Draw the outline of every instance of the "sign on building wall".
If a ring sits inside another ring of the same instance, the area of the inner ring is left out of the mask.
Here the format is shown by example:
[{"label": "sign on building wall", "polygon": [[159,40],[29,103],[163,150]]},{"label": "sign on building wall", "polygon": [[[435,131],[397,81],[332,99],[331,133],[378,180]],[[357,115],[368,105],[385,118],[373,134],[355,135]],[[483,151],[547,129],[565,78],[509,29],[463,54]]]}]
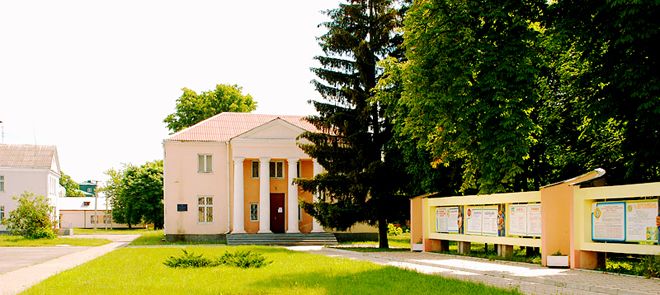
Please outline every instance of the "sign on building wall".
[{"label": "sign on building wall", "polygon": [[626,240],[626,227],[625,223],[626,219],[626,202],[596,202],[592,207],[592,240],[597,241],[605,241],[622,242]]},{"label": "sign on building wall", "polygon": [[509,235],[526,236],[541,236],[541,204],[513,204],[509,206]]},{"label": "sign on building wall", "polygon": [[458,215],[459,217],[459,207],[436,207],[436,232],[445,233],[459,233]]},{"label": "sign on building wall", "polygon": [[541,223],[541,204],[527,204],[527,235],[532,236],[540,237],[542,228]]},{"label": "sign on building wall", "polygon": [[512,204],[509,208],[509,234],[512,235],[527,236],[527,204],[514,205]]},{"label": "sign on building wall", "polygon": [[626,201],[626,241],[630,242],[649,241],[658,241],[658,230],[655,219],[658,214],[658,204],[657,200],[646,200],[642,201]]},{"label": "sign on building wall", "polygon": [[465,208],[466,214],[466,234],[483,235],[487,235],[498,236],[498,208],[496,204],[495,206],[487,206],[479,207],[469,206]]}]

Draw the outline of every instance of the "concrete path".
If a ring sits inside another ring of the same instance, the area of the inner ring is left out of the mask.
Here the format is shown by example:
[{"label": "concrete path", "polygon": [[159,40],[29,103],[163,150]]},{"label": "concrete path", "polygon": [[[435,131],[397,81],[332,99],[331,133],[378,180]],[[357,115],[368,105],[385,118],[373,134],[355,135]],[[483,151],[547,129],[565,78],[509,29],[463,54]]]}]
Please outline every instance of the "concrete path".
[{"label": "concrete path", "polygon": [[491,261],[486,259],[431,253],[401,252],[358,252],[318,246],[295,246],[287,248],[296,251],[303,251],[330,256],[369,261],[383,265],[388,265],[413,270],[422,273],[439,275],[445,277],[471,281],[504,288],[516,288],[523,293],[528,294],[655,294],[660,294],[660,279],[649,279],[633,276],[612,274],[593,271],[558,269],[547,268],[532,264],[502,261]]},{"label": "concrete path", "polygon": [[[0,252],[5,253],[13,252],[17,254],[29,255],[31,252],[41,257],[29,259],[15,258],[18,265],[23,261],[24,267],[11,267],[12,270],[2,273],[0,270],[0,295],[17,294],[47,278],[58,273],[74,267],[105,254],[118,248],[126,245],[140,235],[86,235],[84,236],[74,236],[80,238],[103,238],[111,240],[112,242],[103,246],[93,247],[60,247],[69,251],[59,251],[51,249],[56,247],[33,247],[28,249],[16,247],[8,248],[0,248]],[[35,262],[36,260],[37,264],[29,265]],[[53,258],[48,260],[42,261],[49,258]]]}]

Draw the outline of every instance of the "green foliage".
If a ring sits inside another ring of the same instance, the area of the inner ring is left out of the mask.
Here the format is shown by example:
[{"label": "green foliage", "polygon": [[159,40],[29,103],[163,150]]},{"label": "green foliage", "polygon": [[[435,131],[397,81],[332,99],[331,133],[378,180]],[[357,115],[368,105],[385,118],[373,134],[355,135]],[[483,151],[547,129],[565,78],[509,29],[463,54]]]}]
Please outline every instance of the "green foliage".
[{"label": "green foliage", "polygon": [[70,176],[66,174],[62,171],[60,171],[61,176],[60,177],[59,184],[63,186],[65,188],[67,197],[83,197],[84,193],[79,189],[79,184],[73,180]]},{"label": "green foliage", "polygon": [[9,213],[9,217],[3,221],[7,226],[8,230],[13,234],[22,236],[29,239],[42,239],[40,238],[52,239],[56,236],[53,230],[54,225],[50,215],[53,209],[48,203],[47,199],[43,196],[37,196],[30,192],[25,192],[19,197],[13,197],[18,203],[17,208]]},{"label": "green foliage", "polygon": [[178,268],[186,268],[193,267],[193,268],[218,266],[218,264],[210,259],[202,256],[204,254],[196,254],[192,252],[189,252],[182,248],[183,255],[177,257],[173,256],[168,257],[164,264],[169,267]]},{"label": "green foliage", "polygon": [[322,67],[311,69],[319,79],[312,82],[322,99],[312,102],[319,114],[305,118],[318,128],[319,132],[305,132],[302,136],[312,144],[302,144],[301,148],[323,166],[326,172],[310,180],[300,179],[295,181],[306,190],[323,194],[324,198],[313,204],[303,204],[304,209],[318,220],[323,226],[340,229],[345,229],[358,222],[364,221],[379,227],[381,246],[387,248],[387,219],[398,219],[405,215],[408,202],[402,189],[407,182],[397,163],[401,160],[396,145],[391,144],[392,135],[391,124],[384,117],[385,107],[372,99],[373,90],[381,75],[376,63],[385,57],[400,54],[395,48],[401,40],[395,29],[400,26],[401,12],[395,8],[394,1],[385,0],[373,1],[361,0],[340,4],[339,8],[326,11],[331,20],[322,24],[328,31],[319,38],[319,44],[326,55],[316,57]]},{"label": "green foliage", "polygon": [[648,278],[660,278],[660,255],[656,255],[654,256],[645,256],[640,259],[607,259],[605,271],[617,273],[629,274],[647,277]]},{"label": "green foliage", "polygon": [[217,84],[215,89],[198,94],[194,91],[187,88],[183,88],[183,93],[177,100],[175,112],[167,116],[164,121],[171,132],[176,132],[193,125],[203,120],[223,112],[250,112],[256,110],[257,104],[249,94],[243,95],[242,88],[237,85]]},{"label": "green foliage", "polygon": [[388,226],[388,235],[398,236],[403,234],[403,230],[402,228],[391,223],[389,223]]},{"label": "green foliage", "polygon": [[253,252],[249,250],[239,250],[232,252],[227,251],[214,260],[204,257],[203,254],[196,254],[182,249],[183,254],[180,256],[170,256],[164,263],[166,266],[176,268],[189,268],[212,267],[224,265],[242,268],[260,268],[272,263],[272,261],[268,261],[262,254]]},{"label": "green foliage", "polygon": [[272,263],[272,261],[268,261],[262,254],[253,252],[249,250],[238,250],[232,253],[228,251],[224,253],[218,259],[218,264],[231,266],[243,268],[260,268]]},{"label": "green foliage", "polygon": [[141,222],[154,224],[155,228],[162,228],[163,224],[163,164],[162,160],[152,161],[139,166],[126,165],[122,170],[111,169],[105,172],[111,178],[103,189],[113,206],[113,219],[119,223],[126,223],[130,227]]}]

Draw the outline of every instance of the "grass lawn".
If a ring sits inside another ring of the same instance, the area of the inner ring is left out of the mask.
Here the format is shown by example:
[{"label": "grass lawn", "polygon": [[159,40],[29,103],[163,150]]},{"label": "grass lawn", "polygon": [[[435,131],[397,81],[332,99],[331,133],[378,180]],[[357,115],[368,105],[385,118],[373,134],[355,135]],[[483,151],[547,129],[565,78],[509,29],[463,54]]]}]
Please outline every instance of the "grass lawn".
[{"label": "grass lawn", "polygon": [[[410,233],[404,233],[404,234],[393,236],[392,235],[388,236],[388,240],[390,248],[399,248],[410,249]],[[378,241],[346,241],[339,243],[343,246],[348,245],[361,245],[378,246]],[[342,246],[342,249],[348,249],[350,250],[363,248],[365,247],[351,247],[347,248]]]},{"label": "grass lawn", "polygon": [[98,246],[110,243],[110,241],[106,239],[99,239],[77,238],[65,238],[57,237],[53,239],[27,239],[23,237],[19,236],[5,235],[0,235],[0,247],[28,247],[51,246],[61,245],[80,246]]},{"label": "grass lawn", "polygon": [[243,269],[225,266],[193,269],[175,269],[166,267],[163,262],[167,257],[181,254],[181,248],[122,248],[82,265],[54,276],[27,290],[24,294],[76,294],[82,290],[90,294],[519,294],[513,290],[504,290],[473,283],[442,278],[438,276],[426,275],[387,266],[382,266],[371,263],[291,251],[279,247],[247,246],[234,247],[228,246],[213,247],[191,246],[186,249],[210,258],[217,257],[227,250],[250,250],[263,254],[274,263],[259,269]]},{"label": "grass lawn", "polygon": [[155,231],[151,229],[139,228],[128,229],[122,228],[109,229],[99,228],[95,229],[83,228],[73,228],[74,235],[94,235],[98,234],[105,235],[129,235],[136,234],[151,233]]},{"label": "grass lawn", "polygon": [[188,245],[211,244],[225,244],[225,241],[183,241],[169,242],[164,240],[164,235],[163,230],[152,230],[141,233],[141,236],[130,243],[131,246],[150,245]]},{"label": "grass lawn", "polygon": [[[523,247],[514,246],[514,253],[512,257],[507,258],[501,257],[497,255],[497,251],[492,243],[488,245],[488,250],[485,249],[485,244],[481,243],[471,243],[471,247],[470,254],[465,256],[485,258],[492,260],[501,260],[523,262],[537,264],[541,264],[541,258],[540,254],[533,255],[531,256],[527,256]],[[439,253],[457,255],[463,255],[458,253],[458,249],[457,242],[450,241],[449,246],[449,251],[444,251]]]}]

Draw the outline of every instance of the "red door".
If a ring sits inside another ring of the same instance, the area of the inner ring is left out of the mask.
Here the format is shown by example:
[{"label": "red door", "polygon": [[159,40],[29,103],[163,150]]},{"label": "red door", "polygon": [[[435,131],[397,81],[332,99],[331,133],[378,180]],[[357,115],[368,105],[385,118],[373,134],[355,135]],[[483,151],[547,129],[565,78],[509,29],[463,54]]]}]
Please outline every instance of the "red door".
[{"label": "red door", "polygon": [[270,193],[270,221],[271,231],[274,233],[285,233],[285,215],[284,211],[285,211],[284,203],[285,197],[284,193]]}]

